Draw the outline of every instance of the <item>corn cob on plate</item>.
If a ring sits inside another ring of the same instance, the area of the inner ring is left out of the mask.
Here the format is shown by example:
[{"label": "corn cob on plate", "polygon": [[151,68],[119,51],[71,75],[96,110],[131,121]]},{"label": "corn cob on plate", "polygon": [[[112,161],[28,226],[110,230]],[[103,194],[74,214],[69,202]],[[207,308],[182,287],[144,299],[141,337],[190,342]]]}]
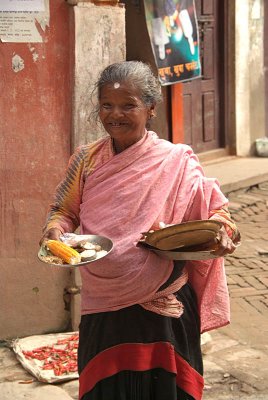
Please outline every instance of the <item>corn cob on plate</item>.
[{"label": "corn cob on plate", "polygon": [[61,241],[49,240],[43,243],[39,250],[38,255],[39,260],[47,264],[55,266],[64,267],[77,267],[85,265],[90,263],[95,262],[104,257],[110,253],[113,247],[113,242],[108,238],[103,236],[95,235],[84,235],[86,243],[92,244],[92,248],[89,250],[86,249],[82,252],[69,246]]}]

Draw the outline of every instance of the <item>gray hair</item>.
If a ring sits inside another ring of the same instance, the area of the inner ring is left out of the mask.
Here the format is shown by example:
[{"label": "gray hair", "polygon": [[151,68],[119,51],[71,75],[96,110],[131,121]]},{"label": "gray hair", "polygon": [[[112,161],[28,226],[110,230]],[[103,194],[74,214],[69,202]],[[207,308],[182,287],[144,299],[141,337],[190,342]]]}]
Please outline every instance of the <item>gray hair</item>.
[{"label": "gray hair", "polygon": [[99,78],[96,84],[96,87],[98,95],[98,99],[100,100],[101,90],[105,85],[110,84],[125,82],[131,84],[135,87],[140,91],[140,97],[143,102],[146,106],[156,105],[157,103],[161,102],[162,98],[161,90],[161,86],[158,80],[155,76],[150,66],[140,61],[126,61],[122,62],[116,63],[110,65],[104,69]]}]

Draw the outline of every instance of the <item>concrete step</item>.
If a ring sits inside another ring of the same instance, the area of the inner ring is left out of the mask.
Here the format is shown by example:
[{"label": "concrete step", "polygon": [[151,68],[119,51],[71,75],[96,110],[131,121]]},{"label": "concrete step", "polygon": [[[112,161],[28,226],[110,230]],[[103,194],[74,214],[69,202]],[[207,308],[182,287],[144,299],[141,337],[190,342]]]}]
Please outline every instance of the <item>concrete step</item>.
[{"label": "concrete step", "polygon": [[201,162],[206,176],[219,179],[222,191],[226,193],[256,185],[262,182],[268,181],[268,158],[262,157],[250,157],[246,158],[229,156],[231,157],[225,157],[207,162]]}]

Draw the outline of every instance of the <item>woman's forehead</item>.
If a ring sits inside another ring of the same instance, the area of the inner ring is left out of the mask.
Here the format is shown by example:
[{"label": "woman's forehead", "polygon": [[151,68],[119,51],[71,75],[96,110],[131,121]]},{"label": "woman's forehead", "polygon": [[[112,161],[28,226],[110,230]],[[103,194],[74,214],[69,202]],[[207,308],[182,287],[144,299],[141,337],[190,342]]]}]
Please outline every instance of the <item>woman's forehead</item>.
[{"label": "woman's forehead", "polygon": [[141,96],[140,91],[137,87],[130,83],[126,82],[115,82],[113,83],[109,83],[104,85],[100,90],[100,98],[117,95],[118,96],[134,98],[137,98],[141,100]]}]

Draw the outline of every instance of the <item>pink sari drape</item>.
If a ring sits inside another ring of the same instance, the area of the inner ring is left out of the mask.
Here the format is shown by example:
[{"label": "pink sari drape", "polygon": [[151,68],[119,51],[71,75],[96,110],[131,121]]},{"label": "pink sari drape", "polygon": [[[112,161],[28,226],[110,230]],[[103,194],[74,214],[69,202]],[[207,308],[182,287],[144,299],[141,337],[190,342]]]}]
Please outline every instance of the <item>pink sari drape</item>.
[{"label": "pink sari drape", "polygon": [[[83,282],[82,293],[82,314],[115,310],[135,304],[146,302],[153,297],[158,289],[169,277],[173,268],[173,262],[159,257],[151,251],[135,246],[142,233],[162,221],[169,224],[198,219],[208,219],[209,209],[217,209],[227,202],[215,179],[205,178],[197,159],[190,147],[183,145],[175,145],[159,138],[152,132],[148,132],[141,140],[121,153],[113,156],[108,161],[99,164],[85,182],[80,210],[80,219],[81,233],[89,233],[103,235],[112,239],[114,243],[114,250],[106,257],[81,269]],[[223,259],[210,260],[186,263],[190,281],[197,294],[201,318],[202,331],[226,324],[229,319],[229,310],[228,295],[223,264]],[[106,145],[102,146],[102,151],[107,151],[106,147],[111,145],[108,137]]]}]

